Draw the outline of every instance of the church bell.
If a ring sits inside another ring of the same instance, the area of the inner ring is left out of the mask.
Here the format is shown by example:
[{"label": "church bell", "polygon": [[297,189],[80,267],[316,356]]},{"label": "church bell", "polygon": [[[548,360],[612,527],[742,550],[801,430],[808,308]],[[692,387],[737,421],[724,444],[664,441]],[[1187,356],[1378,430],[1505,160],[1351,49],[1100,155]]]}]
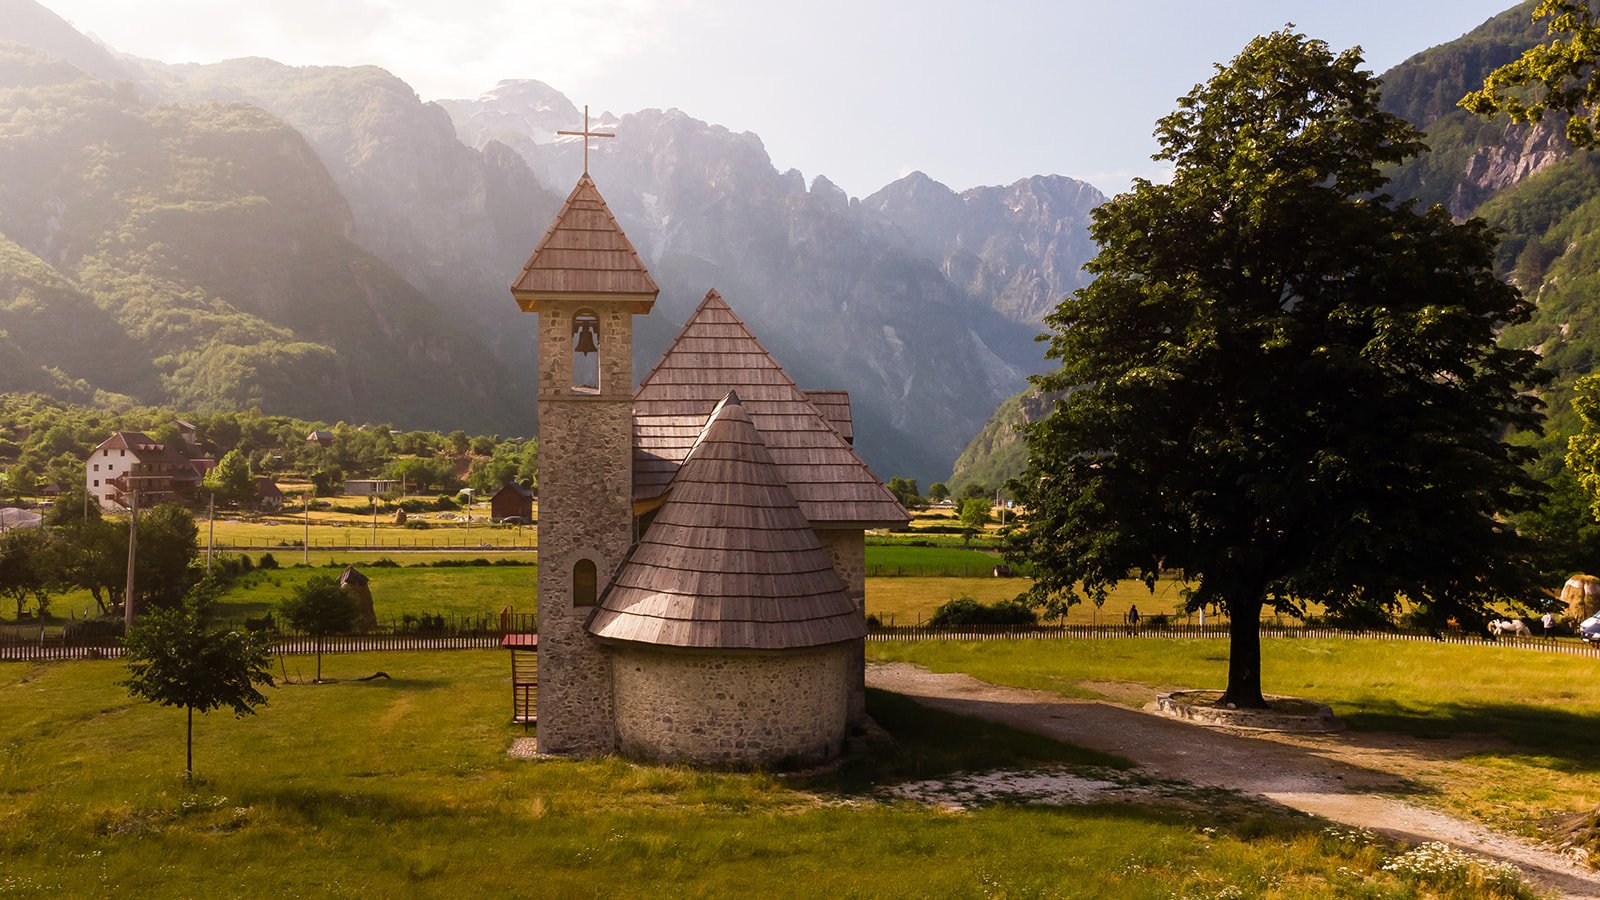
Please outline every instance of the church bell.
[{"label": "church bell", "polygon": [[598,349],[595,337],[594,327],[587,323],[579,325],[575,352],[583,354],[597,353]]}]

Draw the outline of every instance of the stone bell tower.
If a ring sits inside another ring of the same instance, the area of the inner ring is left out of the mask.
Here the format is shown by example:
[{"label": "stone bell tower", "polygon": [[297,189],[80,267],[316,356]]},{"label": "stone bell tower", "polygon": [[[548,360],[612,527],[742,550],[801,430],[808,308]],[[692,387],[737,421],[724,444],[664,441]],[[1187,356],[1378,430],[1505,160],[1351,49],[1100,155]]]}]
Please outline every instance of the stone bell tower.
[{"label": "stone bell tower", "polygon": [[633,530],[632,481],[632,317],[649,313],[660,291],[585,171],[511,289],[522,310],[538,314],[539,527],[537,743],[540,753],[596,754],[614,751],[616,742],[609,657],[584,628],[607,582],[629,552]]}]

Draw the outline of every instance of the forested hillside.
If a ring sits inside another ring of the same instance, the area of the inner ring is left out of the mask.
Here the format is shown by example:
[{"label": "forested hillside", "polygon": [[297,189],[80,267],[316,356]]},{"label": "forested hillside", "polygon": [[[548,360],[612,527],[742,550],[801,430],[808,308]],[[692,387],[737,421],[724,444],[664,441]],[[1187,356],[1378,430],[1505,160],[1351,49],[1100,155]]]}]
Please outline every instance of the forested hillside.
[{"label": "forested hillside", "polygon": [[114,400],[118,395],[201,410],[264,408],[331,420],[358,415],[486,427],[528,401],[508,391],[509,378],[481,346],[393,270],[351,241],[351,209],[301,134],[256,106],[216,102],[153,105],[130,82],[107,83],[30,48],[0,46],[0,253],[5,290],[0,293],[0,351],[17,363],[0,371],[0,390],[42,389],[84,399]]}]

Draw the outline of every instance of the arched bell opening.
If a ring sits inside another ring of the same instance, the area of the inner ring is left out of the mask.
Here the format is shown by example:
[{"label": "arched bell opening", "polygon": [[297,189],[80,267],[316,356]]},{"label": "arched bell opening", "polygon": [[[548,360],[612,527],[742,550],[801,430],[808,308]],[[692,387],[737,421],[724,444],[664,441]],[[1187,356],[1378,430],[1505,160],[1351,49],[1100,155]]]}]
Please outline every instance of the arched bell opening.
[{"label": "arched bell opening", "polygon": [[590,309],[582,309],[574,315],[572,327],[572,390],[576,392],[597,393],[600,388],[600,325],[598,317]]}]

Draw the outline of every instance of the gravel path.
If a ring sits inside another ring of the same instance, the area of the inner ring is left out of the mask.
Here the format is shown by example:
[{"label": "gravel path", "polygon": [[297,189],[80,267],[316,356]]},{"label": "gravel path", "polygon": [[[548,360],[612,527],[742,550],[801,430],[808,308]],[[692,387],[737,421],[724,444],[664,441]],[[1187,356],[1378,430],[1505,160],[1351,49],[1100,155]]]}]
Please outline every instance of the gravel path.
[{"label": "gravel path", "polygon": [[1419,756],[1448,767],[1433,755],[1449,747],[1424,750],[1392,736],[1350,735],[1287,736],[1203,727],[1100,701],[1068,699],[1051,693],[996,686],[963,674],[936,674],[908,663],[871,665],[866,675],[869,685],[907,695],[936,708],[993,721],[1132,760],[1153,776],[1261,796],[1293,809],[1414,842],[1439,841],[1469,852],[1515,864],[1533,881],[1566,897],[1600,898],[1600,876],[1548,849],[1461,819],[1397,799],[1390,792],[1407,788],[1406,772],[1415,772]]}]

